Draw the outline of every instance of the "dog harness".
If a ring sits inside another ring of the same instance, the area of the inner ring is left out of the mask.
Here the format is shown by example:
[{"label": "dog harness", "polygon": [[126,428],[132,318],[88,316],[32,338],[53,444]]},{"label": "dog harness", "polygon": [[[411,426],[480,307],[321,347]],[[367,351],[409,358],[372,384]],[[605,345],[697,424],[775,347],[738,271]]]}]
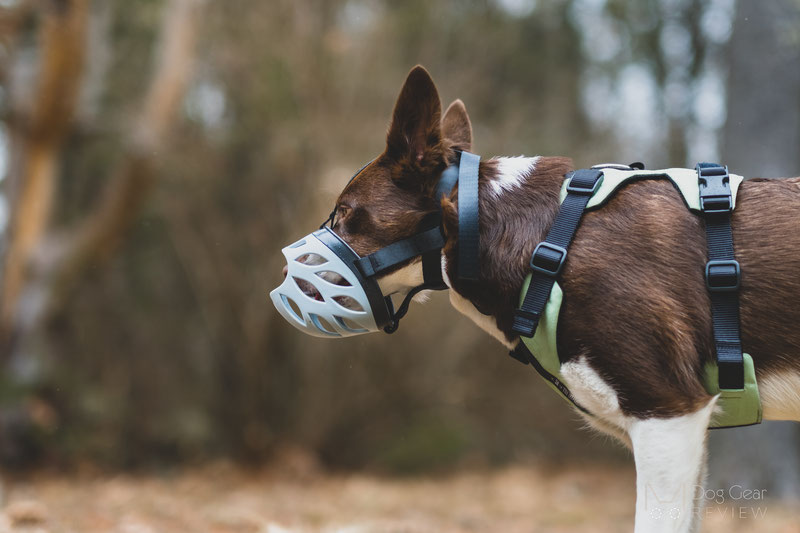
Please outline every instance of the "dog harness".
[{"label": "dog harness", "polygon": [[727,168],[711,163],[699,163],[695,169],[644,170],[642,165],[600,165],[568,174],[562,187],[560,210],[546,238],[536,246],[530,261],[532,272],[525,278],[520,297],[520,306],[515,313],[513,329],[520,335],[520,341],[510,355],[525,364],[531,364],[553,389],[585,414],[592,414],[577,402],[561,376],[557,344],[558,319],[562,301],[562,291],[557,280],[566,260],[569,246],[585,210],[600,209],[622,187],[635,181],[647,179],[668,179],[680,193],[688,209],[703,216],[706,227],[709,260],[705,268],[705,277],[711,300],[716,358],[705,365],[703,380],[707,393],[719,395],[718,408],[711,420],[710,428],[746,426],[761,423],[762,411],[752,358],[742,350],[739,332],[739,306],[738,293],[741,277],[740,267],[734,256],[730,218],[743,177],[727,173]]}]

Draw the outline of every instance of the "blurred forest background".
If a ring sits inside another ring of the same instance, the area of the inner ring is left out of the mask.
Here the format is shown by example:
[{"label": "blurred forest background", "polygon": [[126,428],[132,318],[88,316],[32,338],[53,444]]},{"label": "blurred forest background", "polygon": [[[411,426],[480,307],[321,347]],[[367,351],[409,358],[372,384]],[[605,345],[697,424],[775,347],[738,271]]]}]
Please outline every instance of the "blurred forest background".
[{"label": "blurred forest background", "polygon": [[[465,464],[494,465],[529,459],[614,463],[630,460],[620,447],[582,430],[576,416],[531,370],[506,357],[505,350],[451,308],[444,293],[413,309],[398,333],[331,341],[307,337],[284,323],[266,295],[281,279],[281,247],[317,227],[352,172],[382,150],[392,105],[407,71],[418,62],[428,67],[445,103],[461,97],[472,117],[476,151],[483,155],[569,155],[579,167],[607,161],[645,161],[649,168],[692,166],[699,160],[720,160],[745,177],[800,175],[800,0],[471,0],[462,2],[417,0],[0,0],[0,252],[3,258],[0,309],[0,460],[5,467],[91,463],[115,469],[193,463],[221,456],[262,463],[298,449],[331,468],[366,468],[388,472],[432,471]],[[726,459],[711,472],[790,495],[800,494],[800,438],[794,424],[725,433]]]}]

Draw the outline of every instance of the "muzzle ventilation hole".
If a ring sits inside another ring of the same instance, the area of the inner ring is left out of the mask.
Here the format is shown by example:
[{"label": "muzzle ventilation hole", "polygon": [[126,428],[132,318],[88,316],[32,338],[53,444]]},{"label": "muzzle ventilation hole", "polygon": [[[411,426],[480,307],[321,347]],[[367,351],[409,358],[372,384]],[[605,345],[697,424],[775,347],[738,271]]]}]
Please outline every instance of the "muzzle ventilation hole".
[{"label": "muzzle ventilation hole", "polygon": [[303,294],[313,300],[320,301],[324,301],[323,297],[319,290],[311,283],[303,279],[299,278],[293,276],[292,278],[299,289]]},{"label": "muzzle ventilation hole", "polygon": [[352,285],[343,277],[336,272],[328,271],[319,271],[314,274],[326,282],[340,286],[347,287]]},{"label": "muzzle ventilation hole", "polygon": [[285,307],[296,320],[300,323],[304,323],[299,306],[290,298],[285,295],[281,294],[281,299]]},{"label": "muzzle ventilation hole", "polygon": [[312,322],[317,328],[320,331],[326,334],[333,336],[340,336],[340,334],[336,332],[334,327],[323,318],[310,312],[309,316]]},{"label": "muzzle ventilation hole", "polygon": [[357,324],[347,318],[338,316],[333,316],[341,328],[352,333],[364,333],[368,331]]},{"label": "muzzle ventilation hole", "polygon": [[364,308],[353,298],[349,296],[341,295],[343,296],[333,296],[332,299],[338,304],[342,307],[348,310],[358,312],[364,312]]},{"label": "muzzle ventilation hole", "polygon": [[328,262],[329,261],[319,254],[313,253],[309,253],[299,256],[294,260],[298,262],[305,265],[312,266],[320,265]]}]

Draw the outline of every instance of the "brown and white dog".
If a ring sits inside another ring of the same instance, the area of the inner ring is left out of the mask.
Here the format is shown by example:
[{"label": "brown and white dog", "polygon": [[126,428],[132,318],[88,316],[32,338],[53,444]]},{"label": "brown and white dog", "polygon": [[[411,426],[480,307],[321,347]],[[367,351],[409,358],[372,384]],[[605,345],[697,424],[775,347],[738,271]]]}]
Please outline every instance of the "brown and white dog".
[{"label": "brown and white dog", "polygon": [[[580,404],[594,415],[587,420],[599,430],[613,435],[633,449],[637,472],[636,532],[695,531],[699,526],[697,488],[704,483],[707,427],[717,399],[706,392],[701,380],[704,363],[714,356],[710,303],[702,272],[707,257],[703,220],[686,208],[678,192],[665,179],[633,183],[614,195],[605,208],[586,213],[580,224],[560,281],[564,295],[558,334],[562,376]],[[741,302],[742,343],[754,358],[765,419],[800,419],[800,179],[749,179],[741,185],[732,221],[736,255],[742,267]],[[458,281],[457,194],[441,200],[446,240],[441,263],[453,306],[510,349],[518,342],[510,326],[534,246],[543,239],[558,210],[560,190],[565,174],[573,170],[569,158],[536,156],[482,160],[479,175],[481,277],[477,282]],[[422,66],[410,71],[395,106],[384,152],[345,188],[337,200],[339,214],[333,228],[361,257],[418,232],[425,216],[439,209],[432,190],[442,171],[456,160],[456,150],[471,150],[472,127],[463,103],[456,99],[442,116],[437,88]],[[403,294],[422,283],[421,261],[412,260],[379,279],[384,294]],[[653,507],[670,497],[667,509]]]}]

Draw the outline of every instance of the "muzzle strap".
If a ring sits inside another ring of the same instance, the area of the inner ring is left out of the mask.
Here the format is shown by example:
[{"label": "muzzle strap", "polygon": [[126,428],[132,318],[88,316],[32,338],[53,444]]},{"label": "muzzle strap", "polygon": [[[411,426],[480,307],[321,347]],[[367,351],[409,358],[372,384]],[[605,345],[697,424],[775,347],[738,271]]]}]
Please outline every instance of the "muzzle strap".
[{"label": "muzzle strap", "polygon": [[435,227],[406,239],[393,243],[373,253],[356,260],[355,263],[363,276],[370,277],[380,274],[414,257],[420,256],[432,250],[440,250],[445,243],[439,226]]},{"label": "muzzle strap", "polygon": [[[443,290],[449,288],[443,279],[441,264],[441,250],[445,243],[441,225],[441,210],[430,214],[428,218],[422,220],[421,226],[429,228],[411,237],[393,243],[367,256],[359,257],[332,229],[337,211],[335,207],[328,218],[314,235],[344,261],[356,276],[368,299],[376,324],[389,334],[396,331],[400,320],[407,312],[412,298],[422,290]],[[434,192],[434,198],[438,205],[443,196],[449,196],[458,183],[459,229],[459,278],[477,280],[479,272],[478,178],[480,157],[468,152],[460,152],[459,164],[448,167],[441,175]],[[423,284],[413,288],[405,297],[399,308],[395,312],[391,297],[382,295],[376,277],[416,257],[422,258]],[[367,167],[369,163],[352,176],[350,183]]]},{"label": "muzzle strap", "polygon": [[453,190],[459,179],[459,168],[453,165],[446,168],[442,174],[437,184],[434,198],[437,203],[440,202],[443,196],[449,197]]},{"label": "muzzle strap", "polygon": [[479,260],[479,211],[478,184],[480,156],[464,151],[461,155],[459,167],[458,190],[458,212],[459,216],[458,233],[458,277],[463,280],[477,281],[480,273]]}]

